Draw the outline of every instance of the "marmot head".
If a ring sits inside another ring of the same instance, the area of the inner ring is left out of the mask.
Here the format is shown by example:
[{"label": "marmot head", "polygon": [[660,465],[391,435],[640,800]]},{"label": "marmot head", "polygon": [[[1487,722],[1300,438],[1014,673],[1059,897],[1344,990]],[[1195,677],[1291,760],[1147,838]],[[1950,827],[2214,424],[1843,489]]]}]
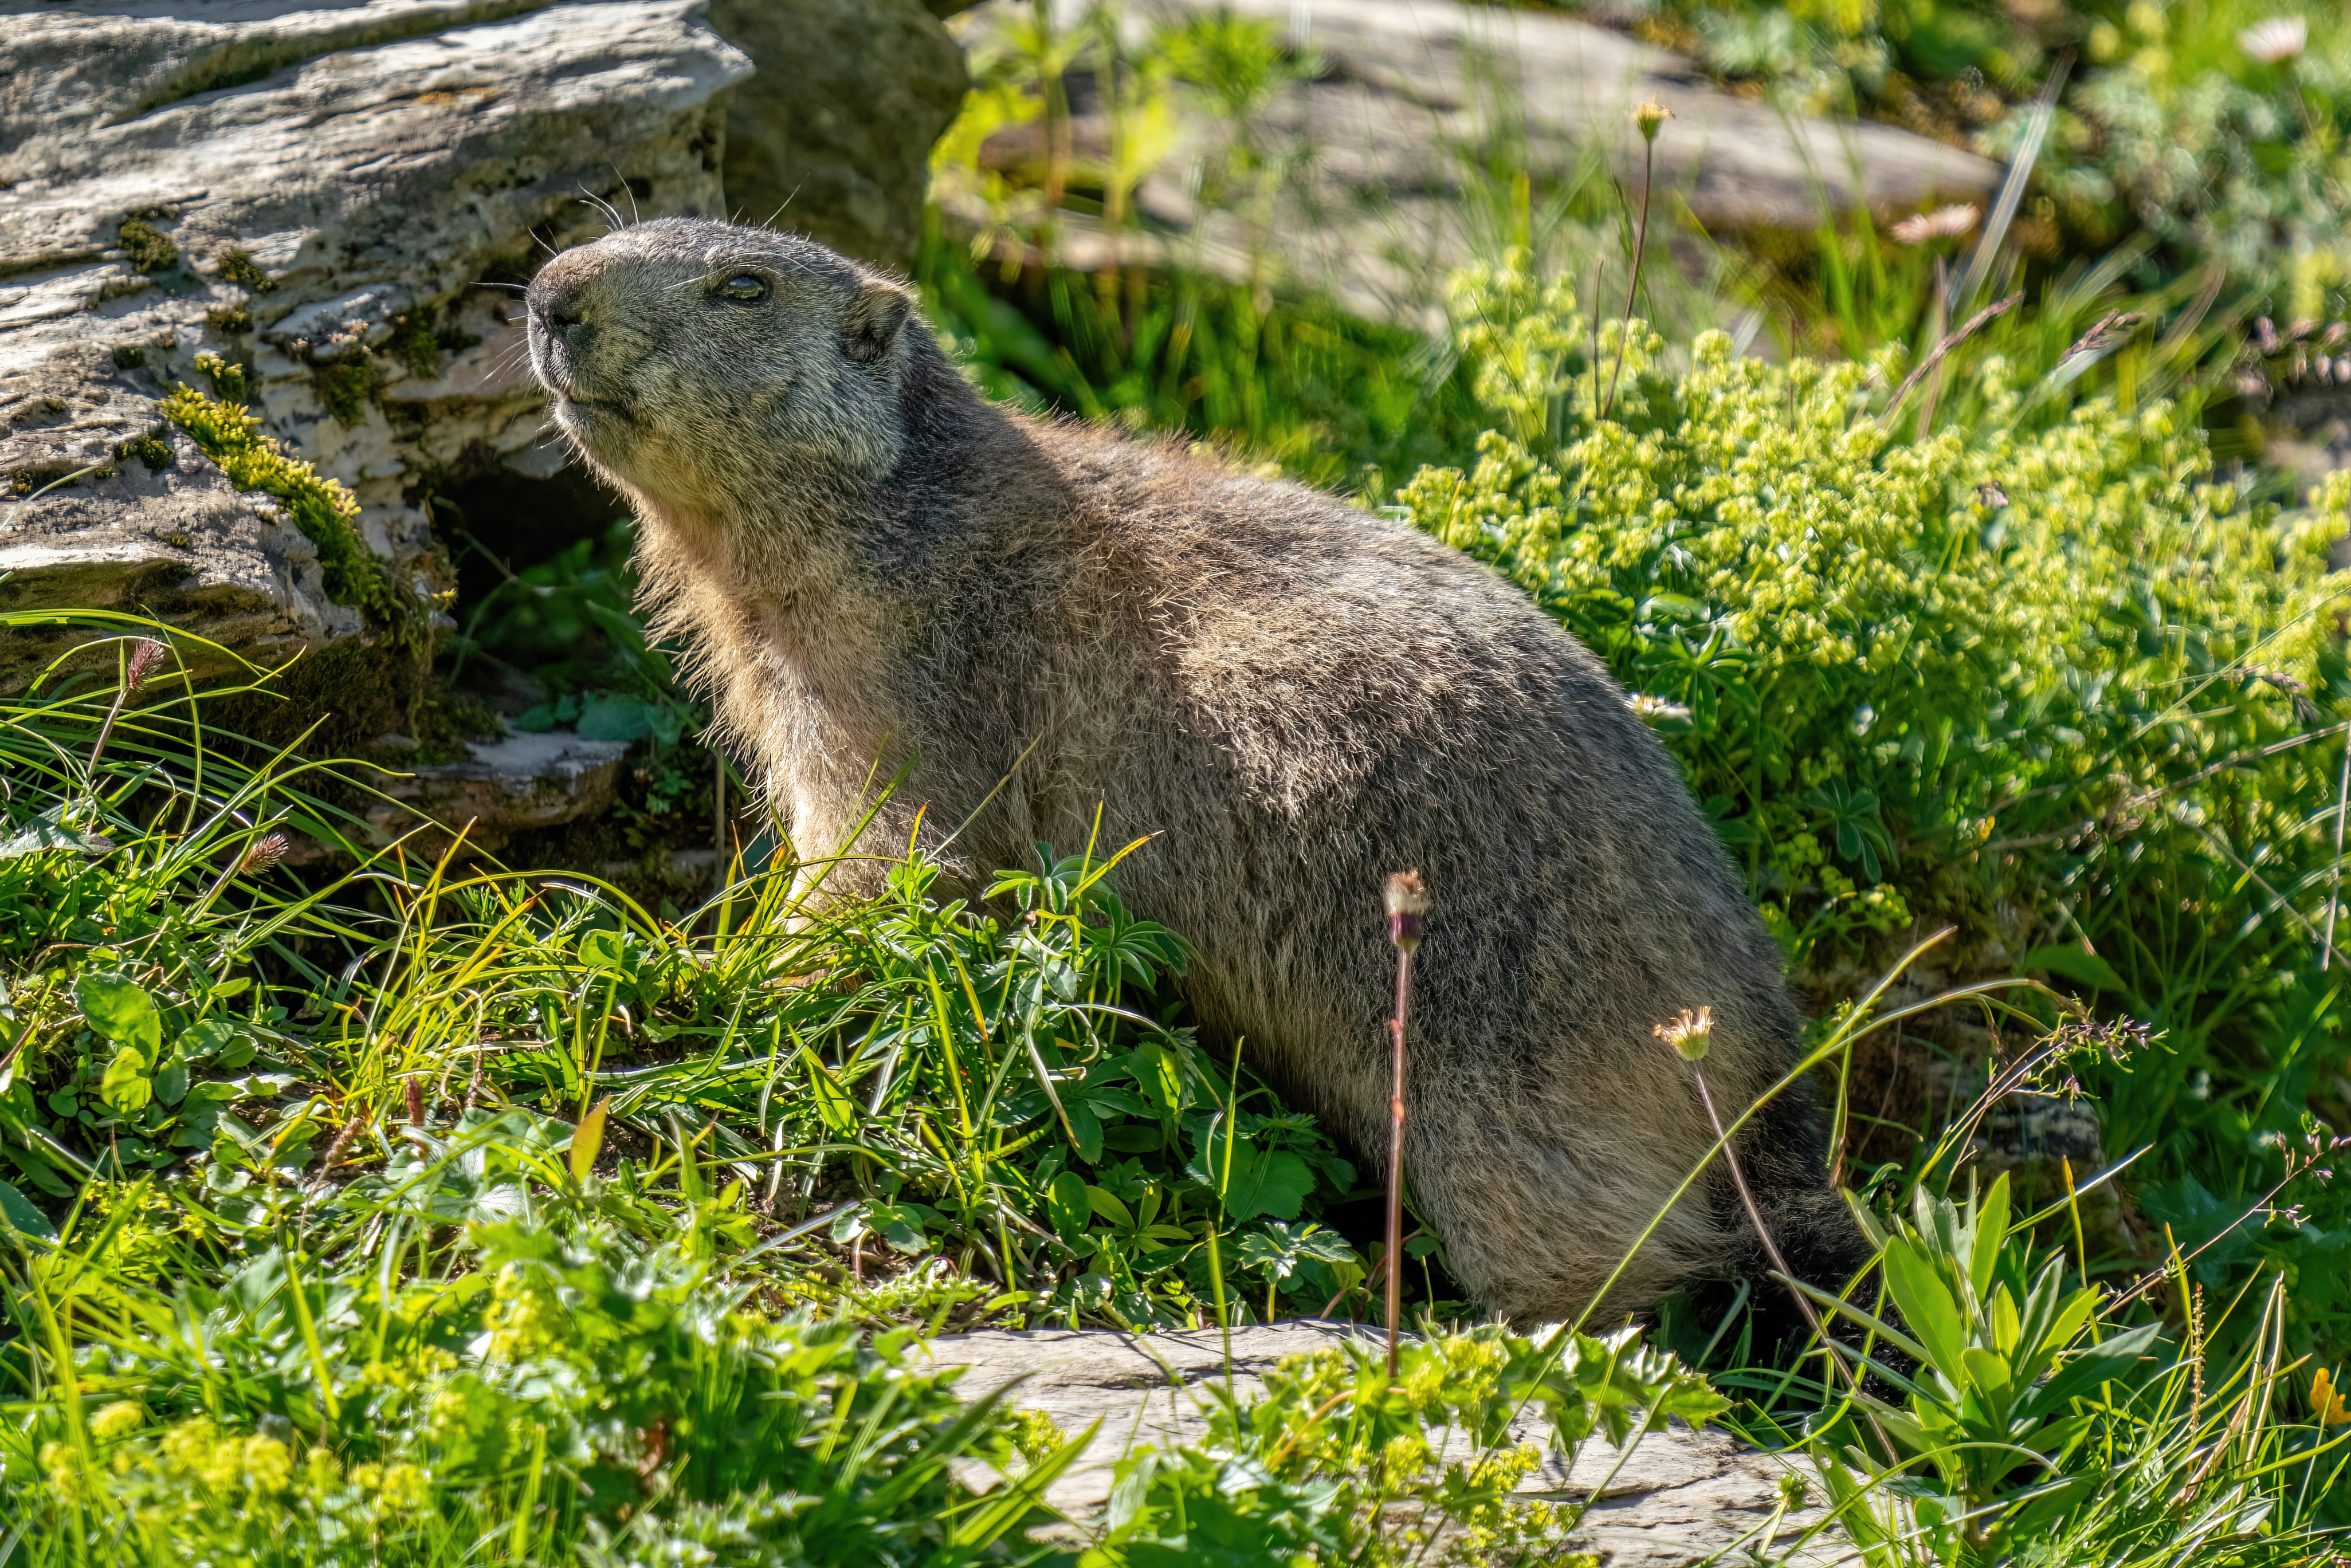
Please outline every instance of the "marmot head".
[{"label": "marmot head", "polygon": [[895,465],[904,440],[898,397],[913,348],[911,297],[901,284],[799,236],[702,220],[668,218],[631,225],[552,258],[526,291],[530,356],[559,427],[596,466],[665,511],[725,517],[753,489],[881,477]]}]

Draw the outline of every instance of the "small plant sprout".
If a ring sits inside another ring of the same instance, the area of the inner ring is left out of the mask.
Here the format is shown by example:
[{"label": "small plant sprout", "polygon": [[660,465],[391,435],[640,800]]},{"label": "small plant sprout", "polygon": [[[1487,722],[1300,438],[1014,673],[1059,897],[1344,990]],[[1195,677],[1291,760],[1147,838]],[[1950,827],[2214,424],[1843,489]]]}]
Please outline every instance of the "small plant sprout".
[{"label": "small plant sprout", "polygon": [[1431,904],[1417,870],[1392,873],[1384,886],[1389,938],[1398,954],[1395,1009],[1389,1025],[1392,1056],[1388,1185],[1385,1220],[1385,1307],[1387,1335],[1386,1372],[1391,1381],[1398,1375],[1405,1065],[1405,1029],[1412,958],[1422,939],[1422,921]]}]

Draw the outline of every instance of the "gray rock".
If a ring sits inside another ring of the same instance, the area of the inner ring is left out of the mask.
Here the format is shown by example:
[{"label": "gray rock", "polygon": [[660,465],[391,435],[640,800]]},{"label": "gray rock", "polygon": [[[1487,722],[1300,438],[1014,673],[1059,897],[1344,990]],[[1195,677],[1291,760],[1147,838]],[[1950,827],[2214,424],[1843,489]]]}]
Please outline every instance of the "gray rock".
[{"label": "gray rock", "polygon": [[[0,468],[18,499],[0,507],[0,562],[16,573],[0,591],[11,608],[90,605],[145,609],[259,663],[376,630],[327,595],[316,549],[261,497],[238,497],[214,465],[165,426],[157,402],[175,381],[204,386],[198,354],[240,368],[266,434],[358,497],[362,539],[428,602],[440,575],[423,493],[455,465],[545,465],[538,399],[514,359],[507,296],[479,282],[528,276],[539,246],[601,232],[586,192],[674,212],[719,212],[720,94],[751,69],[685,0],[553,5],[378,0],[357,4],[0,1]],[[153,472],[122,448],[159,431],[170,444],[169,466]],[[0,646],[0,662],[42,651],[20,637]]]},{"label": "gray rock", "polygon": [[[505,473],[544,479],[563,465],[524,358],[513,293],[545,251],[604,232],[603,201],[621,212],[714,215],[770,202],[770,185],[799,193],[783,221],[881,260],[910,260],[928,148],[964,89],[960,51],[916,0],[729,0],[729,15],[767,72],[742,98],[755,64],[687,0],[0,0],[0,606],[143,609],[261,664],[384,631],[329,597],[317,550],[261,497],[239,497],[210,462],[165,426],[157,403],[175,382],[214,391],[195,361],[207,354],[239,373],[266,434],[356,495],[362,538],[425,606],[451,581],[427,511],[436,488]],[[0,682],[71,637],[0,635]],[[121,454],[159,431],[172,455],[159,471]],[[721,180],[732,168],[747,183],[732,204]],[[745,147],[726,162],[730,127]]]},{"label": "gray rock", "polygon": [[[1659,212],[1682,200],[1710,228],[1814,225],[1823,198],[1838,210],[1907,211],[1938,197],[1982,200],[2003,172],[1991,162],[1892,127],[1797,117],[1713,88],[1688,58],[1554,13],[1437,0],[1136,0],[1126,16],[1130,39],[1139,46],[1151,26],[1222,8],[1271,22],[1325,58],[1325,75],[1275,97],[1259,118],[1258,144],[1299,155],[1290,177],[1262,217],[1204,207],[1192,194],[1193,169],[1219,156],[1230,135],[1203,99],[1186,99],[1184,145],[1136,190],[1136,204],[1155,231],[1121,239],[1128,260],[1183,259],[1237,279],[1285,280],[1325,291],[1362,315],[1429,324],[1432,282],[1482,249],[1479,230],[1501,217],[1485,172],[1489,151],[1503,146],[1537,173],[1566,179],[1589,150],[1637,192],[1645,152],[1630,110],[1653,97],[1675,112],[1655,145]],[[982,46],[1030,9],[1029,0],[991,0],[954,22],[959,37]],[[1063,260],[1084,268],[1107,264],[1112,244],[1084,215],[1062,219]],[[1088,93],[1071,123],[1071,151],[1081,161],[1105,154],[1109,124]],[[977,231],[990,216],[976,193],[948,188],[941,193],[960,223]],[[1075,22],[1078,0],[1060,0],[1060,24]]]},{"label": "gray rock", "polygon": [[956,114],[968,83],[961,50],[935,16],[915,0],[712,0],[711,21],[757,68],[753,77],[735,90],[727,110],[724,181],[730,211],[745,223],[774,223],[852,255],[899,269],[911,268],[919,239],[929,148]]},{"label": "gray rock", "polygon": [[[509,735],[496,742],[469,744],[465,761],[423,767],[384,781],[379,788],[389,798],[368,810],[369,824],[383,842],[434,822],[463,831],[468,848],[494,853],[517,831],[552,827],[600,815],[611,807],[627,742],[586,739],[568,731]],[[423,850],[437,854],[447,841],[434,833]]]},{"label": "gray rock", "polygon": [[[1622,1452],[1595,1438],[1570,1457],[1552,1449],[1520,1489],[1530,1499],[1591,1502],[1576,1541],[1611,1568],[1678,1568],[1734,1549],[1801,1563],[1833,1562],[1826,1540],[1780,1556],[1823,1522],[1824,1511],[1810,1505],[1779,1516],[1782,1478],[1793,1470],[1818,1497],[1820,1486],[1804,1463],[1746,1449],[1721,1432],[1694,1432],[1678,1426],[1644,1436]],[[1201,1441],[1208,1430],[1202,1400],[1228,1376],[1223,1336],[1215,1329],[1132,1335],[1105,1331],[993,1332],[942,1336],[923,1347],[935,1365],[967,1367],[956,1388],[971,1398],[1024,1378],[1011,1397],[1016,1406],[1043,1411],[1072,1439],[1098,1420],[1102,1426],[1081,1456],[1047,1493],[1049,1501],[1076,1520],[1100,1509],[1109,1497],[1113,1462],[1135,1447]],[[1308,1320],[1238,1327],[1231,1334],[1230,1386],[1243,1400],[1263,1393],[1263,1375],[1288,1354],[1334,1346],[1365,1330],[1343,1322]],[[1512,1429],[1517,1442],[1543,1445],[1549,1435],[1538,1421],[1523,1420]]]}]

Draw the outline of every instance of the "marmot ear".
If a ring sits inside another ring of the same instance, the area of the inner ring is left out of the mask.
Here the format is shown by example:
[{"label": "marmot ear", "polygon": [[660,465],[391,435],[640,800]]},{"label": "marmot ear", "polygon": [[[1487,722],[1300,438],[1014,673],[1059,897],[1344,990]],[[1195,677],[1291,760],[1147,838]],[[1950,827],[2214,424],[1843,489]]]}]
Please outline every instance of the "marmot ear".
[{"label": "marmot ear", "polygon": [[881,361],[893,346],[913,306],[909,296],[898,286],[883,281],[872,281],[862,286],[844,314],[845,349],[853,359],[870,364]]}]

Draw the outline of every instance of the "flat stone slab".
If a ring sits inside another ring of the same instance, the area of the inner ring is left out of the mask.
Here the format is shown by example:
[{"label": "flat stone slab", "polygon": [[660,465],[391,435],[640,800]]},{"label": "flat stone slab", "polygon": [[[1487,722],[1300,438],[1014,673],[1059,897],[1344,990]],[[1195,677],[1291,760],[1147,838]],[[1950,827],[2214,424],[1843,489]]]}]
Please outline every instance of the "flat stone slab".
[{"label": "flat stone slab", "polygon": [[[1804,1461],[1758,1452],[1719,1432],[1696,1432],[1677,1426],[1643,1437],[1623,1452],[1595,1437],[1572,1458],[1547,1448],[1544,1462],[1519,1488],[1530,1500],[1595,1500],[1584,1517],[1576,1544],[1612,1568],[1680,1568],[1737,1547],[1741,1556],[1750,1547],[1771,1560],[1826,1564],[1843,1555],[1828,1539],[1784,1558],[1777,1556],[1824,1519],[1817,1505],[1788,1512],[1767,1542],[1763,1533],[1781,1500],[1781,1479],[1793,1469],[1817,1500],[1823,1490]],[[1012,1396],[1015,1406],[1044,1412],[1072,1438],[1099,1419],[1101,1427],[1086,1448],[1048,1493],[1048,1501],[1075,1519],[1099,1510],[1108,1500],[1115,1461],[1134,1448],[1204,1441],[1207,1389],[1226,1380],[1224,1335],[1212,1329],[1129,1334],[1108,1331],[989,1332],[937,1337],[921,1348],[937,1366],[966,1366],[957,1392],[973,1398],[1026,1376]],[[1358,1325],[1322,1319],[1238,1327],[1231,1333],[1231,1387],[1243,1401],[1263,1396],[1265,1374],[1289,1354],[1330,1348],[1371,1333]],[[1547,1447],[1548,1429],[1531,1416],[1512,1427],[1516,1441]]]},{"label": "flat stone slab", "polygon": [[424,767],[382,783],[382,792],[393,798],[369,810],[369,824],[385,841],[429,822],[465,831],[465,845],[493,853],[516,831],[557,826],[597,815],[611,808],[627,742],[584,738],[569,730],[511,734],[495,742],[468,744],[466,760]]}]

